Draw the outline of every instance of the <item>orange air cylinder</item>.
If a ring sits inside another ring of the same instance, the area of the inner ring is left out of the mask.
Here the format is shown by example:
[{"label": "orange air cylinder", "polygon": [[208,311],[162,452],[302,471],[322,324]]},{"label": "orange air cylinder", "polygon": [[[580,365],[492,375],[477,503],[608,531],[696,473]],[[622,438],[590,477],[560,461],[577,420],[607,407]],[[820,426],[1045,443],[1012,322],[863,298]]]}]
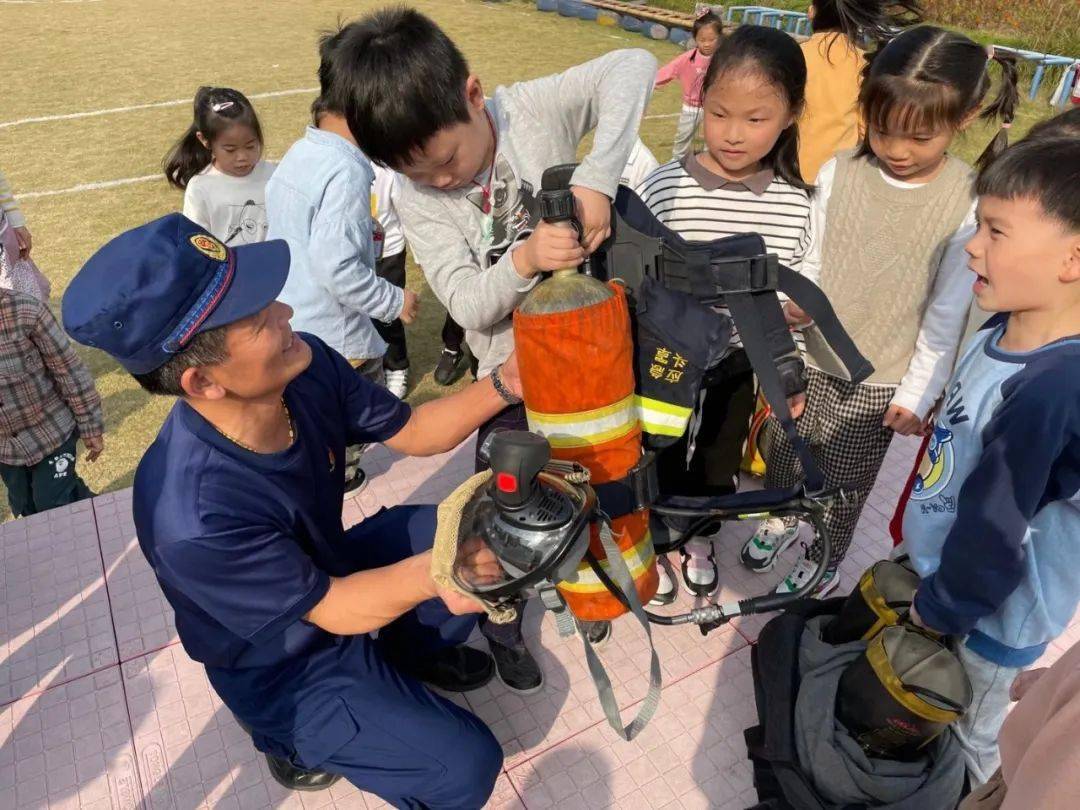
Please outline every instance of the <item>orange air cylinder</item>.
[{"label": "orange air cylinder", "polygon": [[[622,478],[641,460],[641,429],[635,405],[631,327],[626,294],[618,284],[607,285],[572,271],[558,271],[553,278],[538,285],[514,315],[514,333],[530,430],[548,438],[554,458],[578,462],[590,471],[592,483],[598,484]],[[654,596],[659,583],[646,509],[612,520],[613,533],[643,605]],[[573,581],[563,581],[557,588],[577,618],[590,621],[613,619],[627,610],[607,589],[583,559]],[[597,525],[591,527],[590,550],[605,565]]]}]

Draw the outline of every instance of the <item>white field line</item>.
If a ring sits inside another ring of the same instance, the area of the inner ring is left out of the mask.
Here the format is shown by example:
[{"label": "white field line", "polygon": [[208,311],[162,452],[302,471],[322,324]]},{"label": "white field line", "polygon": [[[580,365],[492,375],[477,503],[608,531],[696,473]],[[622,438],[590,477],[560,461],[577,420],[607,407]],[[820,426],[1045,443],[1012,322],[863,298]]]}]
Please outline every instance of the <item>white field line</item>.
[{"label": "white field line", "polygon": [[[138,176],[104,181],[85,183],[65,188],[24,192],[16,195],[18,200],[26,200],[99,190],[151,181],[164,178],[160,172],[155,174]],[[668,119],[678,117],[680,113],[645,115],[642,120],[651,120]]]},{"label": "white field line", "polygon": [[[0,123],[0,129],[9,128],[29,124],[80,119],[141,110],[187,105],[192,103],[191,98],[185,98],[87,111],[25,118]],[[310,87],[266,92],[247,95],[249,99],[258,99],[299,95],[317,92],[318,87]],[[6,0],[0,0],[1,4]]]},{"label": "white field line", "polygon": [[102,2],[102,0],[0,0],[0,4],[9,5],[56,4],[78,4]]},{"label": "white field line", "polygon": [[161,172],[157,174],[80,184],[68,188],[28,192],[17,195],[17,199],[24,200],[55,196],[59,195],[104,189],[120,186],[135,184],[160,179],[164,180],[164,176]]}]

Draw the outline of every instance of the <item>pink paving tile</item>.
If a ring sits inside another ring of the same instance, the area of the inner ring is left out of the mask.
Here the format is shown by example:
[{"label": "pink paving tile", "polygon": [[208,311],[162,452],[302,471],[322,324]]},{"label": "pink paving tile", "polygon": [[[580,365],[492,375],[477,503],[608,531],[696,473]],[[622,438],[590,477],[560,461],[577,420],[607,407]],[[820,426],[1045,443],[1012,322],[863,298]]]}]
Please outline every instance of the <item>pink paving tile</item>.
[{"label": "pink paving tile", "polygon": [[381,807],[383,802],[342,781],[328,791],[310,794],[292,793],[282,788],[271,778],[264,759],[210,687],[202,666],[188,659],[178,645],[126,662],[121,666],[134,735],[134,745],[146,807],[219,808],[282,808],[347,810]]},{"label": "pink paving tile", "polygon": [[[147,807],[218,808],[296,808],[300,810],[371,810],[387,806],[377,797],[362,792],[343,780],[325,792],[308,794],[287,792],[271,778],[264,758],[211,689],[202,666],[188,659],[178,645],[134,659],[121,666],[134,735],[137,765]],[[523,807],[505,774],[498,780],[489,807],[510,809]]]},{"label": "pink paving tile", "polygon": [[362,458],[361,465],[369,477],[369,484],[363,491],[346,500],[344,515],[346,525],[351,525],[364,516],[373,514],[381,508],[399,504],[438,503],[473,472],[474,454],[474,442],[470,439],[453,451],[427,458],[403,457],[381,445],[373,446]]},{"label": "pink paving tile", "polygon": [[[489,725],[503,746],[509,767],[602,721],[605,732],[615,739],[615,733],[607,727],[595,688],[585,663],[581,640],[578,636],[564,639],[558,636],[554,623],[537,602],[529,603],[524,629],[528,642],[545,674],[545,688],[537,695],[521,696],[508,690],[497,679],[482,689],[466,694],[469,707]],[[724,628],[703,638],[694,626],[678,627],[653,627],[653,638],[659,653],[665,683],[674,683],[747,644],[732,628]],[[641,700],[647,691],[649,664],[648,645],[643,632],[631,617],[622,617],[614,622],[612,639],[598,651],[608,671],[620,706],[629,707]],[[628,720],[636,709],[626,709],[624,719]]]},{"label": "pink paving tile", "polygon": [[0,705],[117,663],[117,650],[110,619],[92,506],[88,501],[0,525]]},{"label": "pink paving tile", "polygon": [[142,807],[141,791],[118,666],[113,666],[105,670],[53,688],[39,695],[22,699],[0,709],[0,808],[106,808],[113,810]]},{"label": "pink paving tile", "polygon": [[527,808],[666,807],[717,807],[746,798],[752,786],[741,730],[755,722],[748,650],[742,649],[666,687],[660,710],[651,725],[631,743],[615,738],[601,722],[531,758],[508,766],[509,776]]},{"label": "pink paving tile", "polygon": [[96,497],[93,503],[100,537],[101,553],[105,563],[111,611],[121,662],[178,641],[172,611],[158,585],[156,579],[137,542],[131,510],[132,495],[129,489]]}]

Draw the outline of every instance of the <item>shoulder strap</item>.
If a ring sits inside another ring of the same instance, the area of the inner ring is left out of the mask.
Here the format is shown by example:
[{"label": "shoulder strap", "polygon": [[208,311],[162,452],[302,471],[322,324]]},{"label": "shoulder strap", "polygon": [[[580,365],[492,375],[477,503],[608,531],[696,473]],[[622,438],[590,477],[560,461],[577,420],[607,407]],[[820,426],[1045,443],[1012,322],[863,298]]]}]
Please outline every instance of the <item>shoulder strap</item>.
[{"label": "shoulder strap", "polygon": [[640,600],[629,570],[613,537],[609,521],[605,517],[599,525],[600,542],[606,556],[610,578],[621,593],[621,599],[642,626],[649,644],[650,654],[650,674],[648,691],[635,717],[624,726],[609,676],[606,670],[585,633],[582,634],[587,663],[608,723],[624,740],[631,741],[645,727],[654,715],[659,705],[662,685],[662,677],[659,659],[651,633],[651,626]]}]

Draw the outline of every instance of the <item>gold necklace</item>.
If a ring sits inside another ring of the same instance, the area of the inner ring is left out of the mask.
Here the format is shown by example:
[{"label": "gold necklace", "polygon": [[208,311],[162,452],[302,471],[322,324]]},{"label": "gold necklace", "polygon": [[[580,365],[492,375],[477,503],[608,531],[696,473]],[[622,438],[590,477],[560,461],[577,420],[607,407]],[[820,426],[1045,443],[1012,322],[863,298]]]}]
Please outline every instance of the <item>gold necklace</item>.
[{"label": "gold necklace", "polygon": [[[289,442],[288,446],[291,447],[295,440],[295,432],[290,412],[283,396],[281,402],[284,411],[289,434]],[[231,435],[215,425],[214,429],[227,439],[238,446],[253,453],[259,453],[261,452]]]}]

